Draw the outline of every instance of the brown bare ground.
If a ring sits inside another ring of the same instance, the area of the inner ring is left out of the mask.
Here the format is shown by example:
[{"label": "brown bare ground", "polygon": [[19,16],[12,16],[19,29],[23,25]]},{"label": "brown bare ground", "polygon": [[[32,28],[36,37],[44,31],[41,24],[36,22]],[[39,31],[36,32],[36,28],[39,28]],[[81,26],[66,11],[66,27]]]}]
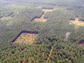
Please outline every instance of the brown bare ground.
[{"label": "brown bare ground", "polygon": [[70,24],[74,24],[75,25],[75,29],[79,27],[80,26],[84,26],[84,22],[79,20],[78,16],[77,18],[76,16],[75,20],[70,20],[69,24],[72,25]]},{"label": "brown bare ground", "polygon": [[33,44],[33,42],[35,39],[37,35],[37,34],[24,33],[22,33],[15,41],[14,43],[22,43],[29,44]]}]

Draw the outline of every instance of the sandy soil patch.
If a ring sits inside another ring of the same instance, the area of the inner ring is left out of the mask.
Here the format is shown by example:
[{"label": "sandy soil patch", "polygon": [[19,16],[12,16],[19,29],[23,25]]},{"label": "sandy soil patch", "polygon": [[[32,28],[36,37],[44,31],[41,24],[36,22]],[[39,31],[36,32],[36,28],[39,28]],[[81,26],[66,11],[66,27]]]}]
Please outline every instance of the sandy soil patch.
[{"label": "sandy soil patch", "polygon": [[40,18],[36,18],[32,21],[41,22],[46,22],[47,20],[47,18],[44,18],[44,13]]},{"label": "sandy soil patch", "polygon": [[44,13],[50,12],[54,11],[52,10],[54,9],[42,9],[43,13],[44,12],[40,17],[35,17],[30,21],[42,22],[46,22],[48,18],[43,16],[46,14]]},{"label": "sandy soil patch", "polygon": [[1,21],[5,20],[9,20],[13,18],[14,17],[3,17],[2,16]]},{"label": "sandy soil patch", "polygon": [[31,21],[42,22],[46,22],[48,18],[45,18],[44,16],[46,12],[47,13],[48,12],[52,12],[54,10],[50,9],[42,9],[43,13],[44,12],[44,14],[41,15],[43,16],[36,18],[35,18]]},{"label": "sandy soil patch", "polygon": [[52,9],[43,9],[41,10],[45,12],[44,13],[48,12],[52,12],[54,10]]},{"label": "sandy soil patch", "polygon": [[23,33],[13,42],[16,43],[22,43],[29,44],[33,44],[33,42],[35,39],[37,35],[38,34],[27,33]]},{"label": "sandy soil patch", "polygon": [[76,17],[74,21],[74,19],[70,19],[69,25],[70,23],[70,25],[73,24],[75,25],[75,29],[79,27],[80,26],[84,26],[84,21],[80,20],[79,21],[79,17]]}]

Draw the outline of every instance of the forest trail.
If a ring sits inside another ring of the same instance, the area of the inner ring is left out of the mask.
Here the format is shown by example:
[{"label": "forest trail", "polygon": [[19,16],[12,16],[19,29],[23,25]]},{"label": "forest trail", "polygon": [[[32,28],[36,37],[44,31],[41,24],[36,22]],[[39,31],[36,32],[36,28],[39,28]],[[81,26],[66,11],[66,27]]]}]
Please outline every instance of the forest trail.
[{"label": "forest trail", "polygon": [[49,56],[47,59],[47,62],[45,63],[48,63],[49,58],[51,55],[53,48],[53,47],[52,45]]}]

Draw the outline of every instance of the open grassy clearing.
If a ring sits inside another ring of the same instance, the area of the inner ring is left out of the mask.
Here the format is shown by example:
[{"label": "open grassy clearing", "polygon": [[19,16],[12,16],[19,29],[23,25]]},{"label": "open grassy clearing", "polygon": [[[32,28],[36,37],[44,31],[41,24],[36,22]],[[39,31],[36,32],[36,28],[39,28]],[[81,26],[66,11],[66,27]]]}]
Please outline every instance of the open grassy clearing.
[{"label": "open grassy clearing", "polygon": [[33,42],[35,39],[37,35],[38,34],[27,33],[23,33],[13,42],[16,43],[22,43],[29,44],[33,44]]},{"label": "open grassy clearing", "polygon": [[75,29],[79,27],[80,26],[84,26],[84,22],[81,20],[79,20],[79,17],[76,17],[74,21],[74,19],[71,19],[69,23],[70,25],[73,24],[75,25]]},{"label": "open grassy clearing", "polygon": [[2,16],[1,21],[5,20],[9,20],[13,18],[14,17],[3,17]]},{"label": "open grassy clearing", "polygon": [[42,9],[43,13],[44,12],[41,17],[38,17],[37,19],[37,17],[33,19],[33,21],[40,22],[46,22],[47,20],[48,19],[44,17],[45,13],[54,11],[51,9]]},{"label": "open grassy clearing", "polygon": [[45,12],[44,13],[48,12],[52,12],[54,10],[52,9],[43,9],[41,10]]},{"label": "open grassy clearing", "polygon": [[44,18],[44,14],[39,18],[35,18],[34,21],[39,22],[46,22],[47,20],[48,19]]}]

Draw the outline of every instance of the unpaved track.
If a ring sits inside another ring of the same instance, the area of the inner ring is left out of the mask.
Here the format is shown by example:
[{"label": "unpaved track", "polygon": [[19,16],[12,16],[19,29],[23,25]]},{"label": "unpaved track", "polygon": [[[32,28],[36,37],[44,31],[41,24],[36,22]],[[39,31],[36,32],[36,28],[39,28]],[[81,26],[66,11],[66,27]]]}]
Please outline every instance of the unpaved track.
[{"label": "unpaved track", "polygon": [[47,59],[46,63],[48,63],[49,58],[51,55],[53,48],[53,47],[52,45],[49,56]]}]

